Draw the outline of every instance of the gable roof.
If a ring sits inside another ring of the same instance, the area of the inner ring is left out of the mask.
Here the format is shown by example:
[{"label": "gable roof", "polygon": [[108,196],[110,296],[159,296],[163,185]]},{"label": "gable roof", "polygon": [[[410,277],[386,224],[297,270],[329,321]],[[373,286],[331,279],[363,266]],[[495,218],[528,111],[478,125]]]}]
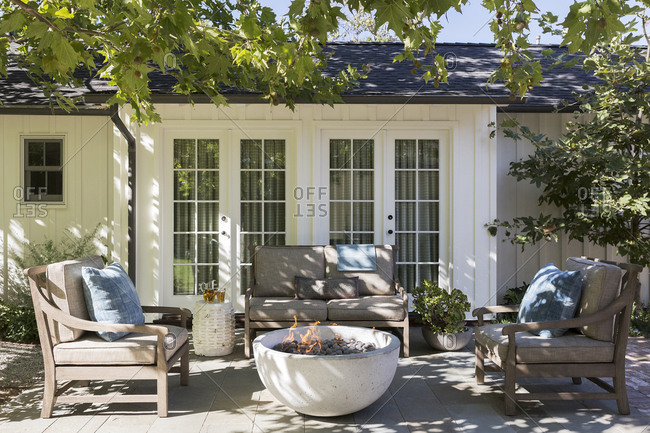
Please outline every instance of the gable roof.
[{"label": "gable roof", "polygon": [[[330,43],[327,48],[332,52],[325,74],[332,75],[350,64],[359,68],[366,63],[370,68],[367,79],[360,81],[359,86],[344,93],[343,98],[346,103],[452,103],[491,104],[498,105],[502,111],[549,112],[562,105],[560,101],[573,99],[572,92],[581,92],[583,84],[594,84],[598,81],[591,75],[586,74],[579,65],[568,68],[558,67],[549,69],[552,59],[541,60],[545,71],[543,84],[529,92],[524,101],[510,99],[509,92],[501,83],[486,86],[490,73],[497,68],[502,57],[499,51],[493,44],[445,43],[436,44],[436,53],[448,59],[449,83],[434,87],[432,82],[427,83],[421,78],[422,70],[415,74],[411,74],[412,62],[393,63],[393,57],[402,51],[402,43]],[[13,64],[8,67],[8,76],[0,81],[0,111],[20,107],[48,107],[48,101],[41,90],[30,80],[25,72]],[[61,88],[62,92],[68,97],[84,97],[81,107],[89,110],[105,108],[103,104],[116,89],[104,80],[92,78],[85,72],[80,72],[84,85],[77,88]],[[158,103],[180,103],[188,101],[186,96],[173,93],[172,89],[175,82],[172,76],[153,71],[150,75],[151,81],[152,99]],[[230,102],[268,103],[252,92],[244,92],[228,87],[224,92]],[[563,53],[569,59],[575,57],[556,45],[535,45],[529,49],[541,59],[543,50],[549,48],[554,50],[554,58]],[[203,94],[192,98],[198,103],[210,101]]]}]

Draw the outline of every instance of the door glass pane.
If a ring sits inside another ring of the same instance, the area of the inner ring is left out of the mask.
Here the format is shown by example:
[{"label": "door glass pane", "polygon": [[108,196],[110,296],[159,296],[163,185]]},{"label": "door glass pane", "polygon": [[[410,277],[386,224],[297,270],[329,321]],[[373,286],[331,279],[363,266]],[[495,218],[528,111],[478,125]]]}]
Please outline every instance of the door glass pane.
[{"label": "door glass pane", "polygon": [[264,169],[284,169],[286,156],[285,149],[285,140],[264,140]]},{"label": "door glass pane", "polygon": [[374,173],[370,171],[355,171],[353,174],[353,200],[373,200],[374,196]]},{"label": "door glass pane", "polygon": [[202,172],[198,172],[198,177],[197,192],[198,200],[204,200],[219,201],[219,171],[204,171]]},{"label": "door glass pane", "polygon": [[374,166],[374,140],[354,140],[354,145],[353,147],[354,151],[353,160],[354,164],[353,165],[355,169],[372,169]]},{"label": "door glass pane", "polygon": [[372,231],[374,227],[374,203],[370,202],[353,202],[353,232],[362,231]]},{"label": "door glass pane", "polygon": [[330,231],[351,231],[351,204],[348,202],[331,202],[330,205],[330,211],[329,215],[330,219]]},{"label": "door glass pane", "polygon": [[[437,202],[419,202],[418,205],[418,216],[419,222],[418,227],[420,231],[439,231],[439,207],[438,209],[439,203]],[[415,227],[414,223],[411,227]]]},{"label": "door glass pane", "polygon": [[351,194],[351,175],[350,171],[330,171],[330,196],[331,200],[350,200]]},{"label": "door glass pane", "polygon": [[424,169],[439,169],[439,153],[438,140],[419,140],[418,145],[418,156],[419,168]]},{"label": "door glass pane", "polygon": [[416,240],[416,233],[398,233],[396,237],[398,249],[398,262],[415,262],[417,257]]},{"label": "door glass pane", "polygon": [[179,169],[183,168],[192,169],[196,167],[195,148],[197,142],[193,139],[176,139],[174,142],[174,168]]},{"label": "door glass pane", "polygon": [[262,203],[241,203],[241,221],[242,231],[247,232],[262,232]]},{"label": "door glass pane", "polygon": [[395,195],[397,200],[416,200],[416,179],[415,172],[411,171],[397,171],[395,174],[396,179],[395,182]]},{"label": "door glass pane", "polygon": [[241,140],[241,169],[262,169],[262,144],[261,140]]},{"label": "door glass pane", "polygon": [[262,171],[241,171],[241,200],[260,200],[262,197]]},{"label": "door glass pane", "polygon": [[438,249],[439,235],[432,233],[419,233],[418,236],[419,262],[437,262],[439,255]]},{"label": "door glass pane", "polygon": [[418,188],[418,198],[421,200],[438,200],[438,171],[420,171],[418,174],[418,179],[419,183]]},{"label": "door glass pane", "polygon": [[285,196],[285,175],[284,171],[264,171],[264,200],[283,200]]},{"label": "door glass pane", "polygon": [[395,165],[395,169],[412,169],[416,167],[416,140],[395,140],[395,158],[396,156]]},{"label": "door glass pane", "polygon": [[219,140],[213,139],[198,139],[198,160],[197,164],[199,169],[219,169]]},{"label": "door glass pane", "polygon": [[263,245],[263,236],[260,232],[260,234],[246,234],[241,236],[241,241],[240,250],[242,253],[242,262],[249,263],[251,262],[251,252],[249,247],[252,246]]},{"label": "door glass pane", "polygon": [[330,140],[330,169],[346,169],[350,168],[352,155],[351,150],[351,140]]},{"label": "door glass pane", "polygon": [[194,188],[195,180],[195,171],[180,170],[174,172],[174,200],[194,200],[195,198]]},{"label": "door glass pane", "polygon": [[283,202],[281,203],[264,203],[264,232],[267,233],[284,232],[285,228],[285,203]]},{"label": "door glass pane", "polygon": [[407,231],[411,229],[416,226],[416,203],[412,202],[397,202],[396,205],[396,225],[397,231]]},{"label": "door glass pane", "polygon": [[174,161],[173,165],[174,177],[174,219],[173,223],[174,279],[173,295],[198,295],[198,284],[218,280],[219,257],[219,141],[215,139],[175,139],[173,143],[174,149]]},{"label": "door glass pane", "polygon": [[174,232],[193,232],[195,229],[195,203],[191,202],[190,203],[184,202],[178,202],[174,204]]}]

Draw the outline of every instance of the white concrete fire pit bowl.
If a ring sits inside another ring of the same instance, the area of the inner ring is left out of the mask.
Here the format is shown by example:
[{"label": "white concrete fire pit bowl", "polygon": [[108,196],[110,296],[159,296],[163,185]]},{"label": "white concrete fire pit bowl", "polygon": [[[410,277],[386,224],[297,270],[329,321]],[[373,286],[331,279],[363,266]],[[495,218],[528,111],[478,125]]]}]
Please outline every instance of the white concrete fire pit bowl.
[{"label": "white concrete fire pit bowl", "polygon": [[[400,343],[396,337],[386,332],[366,328],[343,326],[317,326],[317,331],[323,340],[332,339],[337,335],[344,339],[354,339],[361,342],[375,344],[376,350],[367,352],[338,355],[316,355],[287,353],[272,349],[289,335],[290,329],[277,330],[260,335],[253,342],[254,356],[258,372],[262,382],[275,398],[287,406],[302,414],[325,417],[338,416],[353,413],[367,407],[381,397],[388,388],[395,374],[399,355]],[[294,335],[303,335],[312,327],[292,328]]]}]

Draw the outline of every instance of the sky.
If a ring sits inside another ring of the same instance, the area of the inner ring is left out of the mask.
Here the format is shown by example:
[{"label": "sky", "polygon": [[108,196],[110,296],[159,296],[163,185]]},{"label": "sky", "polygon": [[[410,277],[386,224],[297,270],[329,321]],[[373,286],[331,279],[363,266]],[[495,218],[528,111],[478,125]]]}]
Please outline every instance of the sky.
[{"label": "sky", "polygon": [[[463,10],[462,14],[455,11],[449,12],[441,21],[443,28],[436,42],[471,42],[478,43],[483,42],[490,43],[494,42],[492,33],[489,27],[490,14],[481,4],[481,0],[470,0]],[[542,4],[545,9],[561,17],[566,15],[572,2],[567,0],[545,0],[537,1],[538,5]],[[540,43],[546,44],[561,43],[561,38],[556,36],[544,35],[535,23],[531,23],[531,42],[535,42],[536,36],[541,36]],[[271,7],[278,14],[286,15],[291,0],[260,0],[263,5]]]},{"label": "sky", "polygon": [[[454,10],[441,20],[443,28],[436,42],[453,42],[494,43],[493,35],[489,27],[491,16],[486,9],[482,7],[481,0],[471,0],[463,8],[463,14],[458,13]],[[567,0],[537,0],[537,5],[545,11],[549,11],[560,17],[560,23],[568,12],[570,5],[574,2]],[[543,34],[534,21],[530,23],[531,36],[529,40],[533,43],[537,42],[535,37],[540,36],[540,44],[557,44],[561,43],[561,37]],[[263,5],[272,7],[277,14],[286,14],[291,0],[260,0]]]}]

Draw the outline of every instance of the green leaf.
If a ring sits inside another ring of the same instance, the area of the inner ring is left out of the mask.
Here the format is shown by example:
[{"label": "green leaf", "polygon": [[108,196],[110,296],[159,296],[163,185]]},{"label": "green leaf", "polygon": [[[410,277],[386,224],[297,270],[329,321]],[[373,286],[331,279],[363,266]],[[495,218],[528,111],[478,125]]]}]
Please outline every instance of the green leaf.
[{"label": "green leaf", "polygon": [[55,12],[55,16],[59,18],[66,19],[73,19],[75,15],[72,13],[66,8],[61,8]]}]

